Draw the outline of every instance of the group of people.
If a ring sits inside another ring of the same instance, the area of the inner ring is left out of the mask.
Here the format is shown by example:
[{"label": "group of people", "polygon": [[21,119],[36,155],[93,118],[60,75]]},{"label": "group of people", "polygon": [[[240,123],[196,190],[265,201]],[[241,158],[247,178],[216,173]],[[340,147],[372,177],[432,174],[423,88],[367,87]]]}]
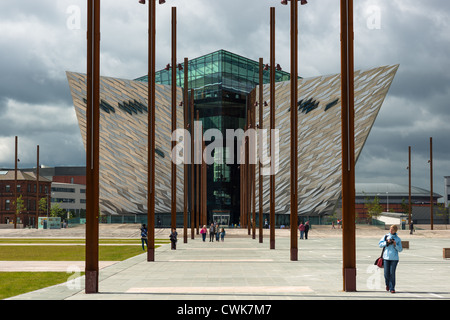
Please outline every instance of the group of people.
[{"label": "group of people", "polygon": [[[219,240],[223,242],[225,237],[226,232],[224,228],[223,227],[219,229],[219,225],[216,223],[211,223],[209,230],[210,238],[210,242],[214,242],[214,237],[218,242]],[[207,229],[206,225],[205,224],[200,231],[200,233],[202,236],[203,243],[204,242],[206,241]]]},{"label": "group of people", "polygon": [[[146,224],[142,224],[141,228],[140,229],[141,240],[142,248],[145,252],[145,246],[149,247],[148,246],[147,236],[148,230],[146,226]],[[169,238],[171,242],[171,248],[172,250],[176,250],[176,246],[178,233],[177,234],[176,228],[173,228],[170,233]]]},{"label": "group of people", "polygon": [[304,225],[303,222],[301,222],[298,229],[299,229],[300,233],[300,239],[308,239],[308,233],[310,229],[310,225],[308,220]]},{"label": "group of people", "polygon": [[[218,224],[211,223],[209,232],[210,236],[210,242],[214,242],[214,237],[218,241],[224,241],[225,236],[226,232],[223,227],[219,229]],[[141,225],[140,231],[142,248],[145,252],[145,246],[148,246],[147,236],[148,230],[145,223]],[[176,251],[176,246],[178,234],[175,227],[170,232],[169,238],[171,242],[171,249]],[[206,240],[207,229],[205,224],[200,231],[202,239],[204,243]]]}]

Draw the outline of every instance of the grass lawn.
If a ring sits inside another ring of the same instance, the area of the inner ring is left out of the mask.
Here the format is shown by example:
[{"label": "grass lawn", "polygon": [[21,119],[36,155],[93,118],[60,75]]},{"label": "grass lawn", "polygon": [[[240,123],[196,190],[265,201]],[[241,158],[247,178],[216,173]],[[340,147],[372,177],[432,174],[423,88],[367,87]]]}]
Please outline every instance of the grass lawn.
[{"label": "grass lawn", "polygon": [[[66,282],[71,275],[71,274],[63,272],[36,272],[38,273],[30,272],[0,272],[0,300],[43,288]],[[79,275],[85,274],[83,273]]]},{"label": "grass lawn", "polygon": [[[44,245],[22,246],[12,246],[2,245],[0,248],[0,261],[85,261],[85,247],[80,245],[70,246],[71,245],[61,246]],[[132,246],[124,246],[119,245],[115,246],[99,246],[99,261],[121,261],[144,252],[140,245]]]},{"label": "grass lawn", "polygon": [[[6,245],[0,245],[0,261],[85,261],[85,252],[84,239],[0,239],[0,243],[4,243]],[[3,299],[65,282],[67,281],[71,274],[63,272],[0,272],[0,300]],[[121,261],[140,254],[144,253],[140,240],[132,239],[101,239],[99,242],[99,261]],[[159,247],[158,243],[160,244],[169,242],[165,240],[155,240],[155,248]],[[48,245],[37,245],[27,246],[31,243],[48,243]],[[62,246],[56,245],[50,245],[53,243],[75,244]],[[22,244],[24,245],[7,245],[8,243]],[[136,244],[135,246],[131,245],[120,245],[123,244]],[[116,245],[100,245],[105,244],[118,244]]]}]

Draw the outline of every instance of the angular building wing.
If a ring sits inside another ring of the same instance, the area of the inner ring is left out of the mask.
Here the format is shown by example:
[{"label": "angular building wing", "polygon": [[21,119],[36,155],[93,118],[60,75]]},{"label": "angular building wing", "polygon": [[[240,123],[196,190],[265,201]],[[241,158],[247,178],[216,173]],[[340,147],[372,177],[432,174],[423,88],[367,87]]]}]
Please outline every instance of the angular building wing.
[{"label": "angular building wing", "polygon": [[[100,82],[100,168],[99,172],[100,186],[100,207],[102,213],[111,214],[147,213],[147,84],[142,82],[105,77],[101,77]],[[155,212],[171,212],[171,87],[166,85],[156,85],[156,119],[155,134],[156,138],[155,153],[156,168],[155,183],[156,193]],[[70,85],[71,91],[83,141],[86,148],[86,74],[67,72],[67,77]],[[177,212],[183,211],[183,166],[177,166]],[[178,87],[177,94],[177,128],[183,128],[183,110],[179,105],[182,100],[182,92]]]},{"label": "angular building wing", "polygon": [[[331,214],[340,197],[341,191],[341,100],[340,74],[298,80],[298,87],[298,159],[299,189],[298,214],[307,215]],[[373,125],[395,75],[399,65],[374,68],[364,71],[355,71],[355,159],[357,160]],[[290,214],[290,81],[276,83],[275,100],[275,111],[276,115],[275,128],[279,130],[279,170],[276,175],[275,182],[276,202],[275,213],[280,214]],[[263,190],[263,204],[264,212],[269,212],[269,177],[264,179]],[[263,128],[269,128],[269,105],[264,108]],[[264,100],[270,103],[270,85],[264,85]],[[256,118],[259,123],[258,111],[256,111]],[[256,185],[256,191],[259,187],[257,178]],[[257,195],[257,207],[259,206],[259,200]]]}]

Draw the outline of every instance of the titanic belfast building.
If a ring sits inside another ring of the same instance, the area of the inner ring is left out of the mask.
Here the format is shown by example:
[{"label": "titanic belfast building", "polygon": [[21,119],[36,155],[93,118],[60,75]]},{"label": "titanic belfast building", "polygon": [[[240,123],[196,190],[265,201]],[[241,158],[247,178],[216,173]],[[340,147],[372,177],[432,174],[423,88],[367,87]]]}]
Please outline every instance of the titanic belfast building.
[{"label": "titanic belfast building", "polygon": [[[100,77],[100,203],[101,213],[106,215],[129,214],[145,215],[147,211],[147,75],[133,80],[108,77]],[[341,162],[340,73],[298,79],[298,188],[299,194],[298,215],[311,217],[332,214],[340,199],[341,185]],[[270,69],[263,72],[263,100],[263,119],[259,119],[258,93],[259,89],[259,62],[222,50],[220,50],[188,61],[188,78],[189,100],[193,101],[194,115],[198,113],[203,132],[214,129],[226,136],[226,129],[247,129],[248,116],[253,128],[257,128],[261,122],[264,128],[269,128]],[[206,209],[208,222],[221,217],[223,224],[239,224],[241,212],[241,168],[235,157],[239,152],[237,144],[232,151],[224,142],[223,147],[215,148],[212,154],[214,161],[206,166]],[[167,225],[171,214],[171,136],[171,71],[164,69],[156,72],[156,111],[155,184],[156,188],[155,211],[158,220]],[[290,74],[281,70],[275,70],[275,127],[277,131],[278,169],[275,175],[275,212],[277,225],[289,223],[290,197]],[[395,65],[355,71],[355,155],[357,160],[360,154],[399,66]],[[86,74],[66,72],[83,141],[86,142]],[[184,117],[191,121],[191,110],[185,116],[183,107],[184,67],[182,63],[177,73],[177,128],[184,128]],[[184,165],[176,165],[177,224],[182,226],[184,205]],[[269,176],[264,176],[262,197],[264,218],[269,216]],[[256,212],[259,207],[259,184],[256,178]],[[188,182],[188,207],[190,212],[192,187]],[[230,153],[234,155],[234,161],[223,161]],[[191,181],[191,170],[188,164],[188,180]],[[258,177],[258,165],[255,170]],[[205,141],[206,145],[213,142]]]}]

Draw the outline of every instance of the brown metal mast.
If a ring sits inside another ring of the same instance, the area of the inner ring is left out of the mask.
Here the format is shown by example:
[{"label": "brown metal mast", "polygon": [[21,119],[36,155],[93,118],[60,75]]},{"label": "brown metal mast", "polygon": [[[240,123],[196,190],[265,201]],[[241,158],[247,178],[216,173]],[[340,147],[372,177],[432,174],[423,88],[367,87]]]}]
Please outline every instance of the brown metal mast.
[{"label": "brown metal mast", "polygon": [[431,230],[435,229],[434,228],[434,224],[433,210],[433,156],[432,137],[430,137],[430,161],[429,159],[430,167],[430,218]]},{"label": "brown metal mast", "polygon": [[291,247],[290,252],[290,261],[298,261],[298,243],[297,236],[298,214],[298,162],[297,157],[298,153],[297,148],[298,143],[297,139],[298,135],[297,115],[297,108],[298,94],[297,90],[298,76],[298,56],[297,52],[298,44],[298,0],[291,0],[291,74],[290,78],[291,92],[290,118],[291,122],[291,182],[290,229],[291,236],[290,243]]},{"label": "brown metal mast", "polygon": [[[189,154],[187,150],[190,146],[187,140],[187,134],[184,137],[184,151],[183,149],[184,157],[184,213],[183,220],[184,234],[183,232],[184,243],[188,242],[187,226],[188,224],[188,179],[188,156]],[[189,107],[188,84],[188,58],[184,58],[184,105],[183,103],[184,110],[183,115],[184,113],[184,123],[185,133],[188,132],[189,127],[188,118]]]},{"label": "brown metal mast", "polygon": [[85,293],[98,293],[98,278],[99,268],[98,259],[99,215],[99,115],[100,111],[99,107],[100,75],[100,0],[88,0],[88,12],[87,53],[87,108],[86,115],[87,119],[86,146],[86,231],[85,278]]},{"label": "brown metal mast", "polygon": [[148,43],[148,162],[147,187],[148,191],[147,204],[148,210],[147,214],[148,234],[147,261],[155,261],[155,190],[155,146],[156,142],[155,131],[155,115],[156,111],[155,100],[155,48],[156,22],[156,9],[155,0],[151,0],[149,3],[149,20]]},{"label": "brown metal mast", "polygon": [[39,173],[40,175],[39,168],[40,164],[39,163],[39,145],[37,145],[37,157],[36,176],[36,208],[35,221],[35,225],[36,229],[38,228],[38,224],[39,208]]},{"label": "brown metal mast", "polygon": [[342,195],[343,237],[343,274],[344,290],[348,292],[352,291],[356,291],[356,259],[355,236],[355,167],[354,144],[354,75],[353,34],[353,0],[341,0],[341,96],[341,120],[342,124],[341,128],[342,158]]},{"label": "brown metal mast", "polygon": [[275,140],[273,134],[275,127],[275,7],[271,7],[270,10],[270,127],[271,131],[270,136],[270,154],[271,158],[270,181],[270,249],[275,249],[275,175],[274,171],[275,161],[275,156],[274,152],[275,148]]},{"label": "brown metal mast", "polygon": [[[194,145],[194,93],[194,89],[191,89],[191,94],[189,107],[190,109],[190,117],[191,149],[191,239],[195,239],[195,191],[194,193],[195,187],[195,175],[194,152],[195,152]],[[198,231],[198,225],[197,228]]]},{"label": "brown metal mast", "polygon": [[411,146],[409,146],[408,149],[408,167],[409,185],[409,193],[408,212],[408,221],[410,225],[411,223],[411,212],[412,208],[411,193]]},{"label": "brown metal mast", "polygon": [[[172,107],[171,111],[172,113],[172,135],[175,131],[177,126],[176,93],[177,88],[176,83],[177,72],[176,61],[177,57],[176,56],[176,7],[172,7],[172,62],[171,60],[172,68]],[[171,229],[176,228],[176,175],[176,166],[175,159],[172,159],[171,170],[171,175],[172,179],[171,184],[171,200],[172,198],[171,207]],[[174,150],[177,141],[172,141],[172,146],[171,150]]]},{"label": "brown metal mast", "polygon": [[263,243],[263,186],[262,165],[262,157],[263,143],[262,139],[263,119],[263,69],[264,67],[263,62],[263,58],[259,58],[259,114],[258,129],[258,133],[259,147],[259,206],[259,243]]}]

